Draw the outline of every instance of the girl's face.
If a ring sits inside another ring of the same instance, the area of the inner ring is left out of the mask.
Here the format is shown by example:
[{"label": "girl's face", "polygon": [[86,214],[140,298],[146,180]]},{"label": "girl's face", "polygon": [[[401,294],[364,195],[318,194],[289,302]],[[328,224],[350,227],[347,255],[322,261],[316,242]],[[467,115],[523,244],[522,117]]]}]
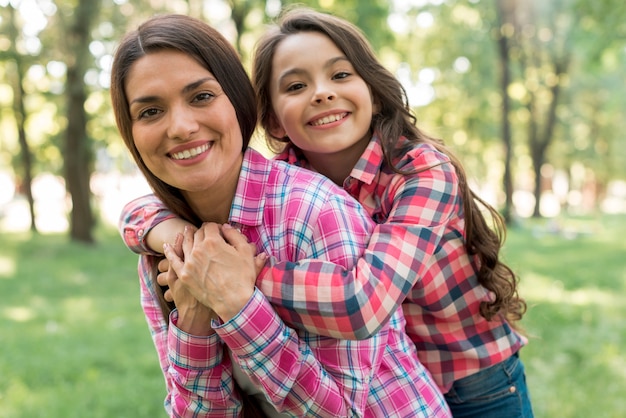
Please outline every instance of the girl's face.
[{"label": "girl's face", "polygon": [[287,37],[279,43],[273,56],[270,86],[271,101],[275,118],[275,128],[270,132],[276,137],[288,136],[291,141],[302,150],[310,161],[315,157],[320,158],[333,154],[355,163],[362,153],[371,137],[369,132],[374,109],[372,96],[369,87],[357,73],[345,55],[326,35],[312,31],[298,33]]},{"label": "girl's face", "polygon": [[185,197],[193,199],[193,194],[232,188],[237,181],[241,165],[243,140],[234,107],[213,75],[193,58],[182,52],[171,50],[165,50],[143,56],[133,64],[127,78],[125,88],[132,121],[132,133],[135,145],[149,170],[164,182],[182,190]]}]

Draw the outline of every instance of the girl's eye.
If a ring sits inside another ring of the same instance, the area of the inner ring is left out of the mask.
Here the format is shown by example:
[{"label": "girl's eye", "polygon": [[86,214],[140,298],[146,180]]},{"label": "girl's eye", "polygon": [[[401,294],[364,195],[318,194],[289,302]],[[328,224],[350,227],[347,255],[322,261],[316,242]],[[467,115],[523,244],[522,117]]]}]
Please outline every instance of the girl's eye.
[{"label": "girl's eye", "polygon": [[299,90],[305,87],[304,83],[293,83],[287,87],[287,91],[290,92]]},{"label": "girl's eye", "polygon": [[149,109],[142,110],[138,115],[137,119],[139,120],[149,118],[156,116],[156,115],[161,112],[157,109],[155,108],[147,108]]},{"label": "girl's eye", "polygon": [[350,76],[350,73],[348,72],[343,71],[336,73],[333,77],[333,79],[342,79],[346,78]]},{"label": "girl's eye", "polygon": [[194,97],[193,101],[196,102],[207,101],[211,100],[214,96],[214,95],[208,92],[201,92]]}]

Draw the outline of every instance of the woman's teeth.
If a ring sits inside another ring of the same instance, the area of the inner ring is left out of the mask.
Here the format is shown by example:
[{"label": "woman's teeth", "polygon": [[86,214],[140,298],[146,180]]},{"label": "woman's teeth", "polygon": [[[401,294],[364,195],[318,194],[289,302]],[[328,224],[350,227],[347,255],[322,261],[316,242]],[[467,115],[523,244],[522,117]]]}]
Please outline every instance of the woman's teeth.
[{"label": "woman's teeth", "polygon": [[209,144],[205,144],[194,148],[179,152],[171,154],[171,158],[175,159],[176,160],[182,160],[192,158],[204,152],[209,149]]}]

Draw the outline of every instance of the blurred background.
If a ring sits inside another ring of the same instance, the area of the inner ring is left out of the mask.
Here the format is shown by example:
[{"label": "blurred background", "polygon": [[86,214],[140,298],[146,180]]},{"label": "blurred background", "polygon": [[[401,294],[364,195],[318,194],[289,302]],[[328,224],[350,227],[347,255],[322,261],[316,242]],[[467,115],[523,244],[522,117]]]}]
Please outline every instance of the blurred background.
[{"label": "blurred background", "polygon": [[[402,81],[422,129],[445,140],[462,158],[475,191],[500,210],[510,227],[504,255],[520,276],[522,294],[530,305],[523,323],[531,343],[522,351],[537,417],[626,417],[626,325],[626,239],[626,15],[624,0],[322,0],[297,2],[347,18],[360,27],[372,43],[381,61]],[[112,55],[121,36],[152,14],[172,12],[194,15],[214,25],[232,41],[248,68],[256,39],[289,1],[163,0],[0,0],[0,293],[0,417],[162,417],[163,381],[139,305],[135,256],[123,247],[115,228],[120,209],[129,200],[150,190],[130,159],[114,124],[108,92]],[[259,135],[252,145],[266,151]]]}]

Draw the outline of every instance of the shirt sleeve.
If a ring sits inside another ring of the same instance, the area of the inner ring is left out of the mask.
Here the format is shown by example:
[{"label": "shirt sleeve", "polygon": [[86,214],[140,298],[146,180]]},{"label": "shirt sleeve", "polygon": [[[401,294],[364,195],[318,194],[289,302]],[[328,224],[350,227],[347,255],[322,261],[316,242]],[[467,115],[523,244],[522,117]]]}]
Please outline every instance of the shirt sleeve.
[{"label": "shirt sleeve", "polygon": [[242,409],[241,397],[234,386],[232,376],[232,367],[229,356],[224,355],[224,345],[216,334],[204,337],[192,336],[175,327],[178,317],[176,309],[169,316],[169,327],[162,313],[152,277],[156,274],[156,257],[141,255],[139,265],[141,304],[148,323],[152,338],[157,351],[160,364],[165,379],[167,394],[163,404],[170,417],[238,417]]},{"label": "shirt sleeve", "polygon": [[118,224],[119,231],[124,242],[129,249],[137,254],[160,255],[160,254],[150,249],[147,245],[145,238],[152,228],[165,220],[176,217],[154,194],[150,194],[137,198],[126,204],[122,210]]},{"label": "shirt sleeve", "polygon": [[[421,161],[432,168],[410,175],[395,175],[385,191],[390,197],[384,210],[389,213],[385,222],[376,225],[366,250],[352,270],[326,261],[316,260],[300,260],[296,263],[279,262],[271,260],[273,265],[261,272],[256,284],[276,309],[280,316],[289,319],[289,324],[318,334],[347,339],[361,339],[371,337],[387,322],[431,264],[450,218],[459,210],[458,180],[453,166],[445,161]],[[292,300],[301,301],[297,306],[293,306]]]},{"label": "shirt sleeve", "polygon": [[332,338],[314,335],[301,330],[300,335],[294,330],[286,326],[260,291],[256,289],[251,299],[241,312],[225,324],[213,326],[217,333],[232,350],[233,358],[256,385],[262,388],[268,399],[278,411],[295,416],[340,417],[362,416],[365,410],[370,380],[384,350],[387,333],[386,329],[367,340],[337,340]]}]

